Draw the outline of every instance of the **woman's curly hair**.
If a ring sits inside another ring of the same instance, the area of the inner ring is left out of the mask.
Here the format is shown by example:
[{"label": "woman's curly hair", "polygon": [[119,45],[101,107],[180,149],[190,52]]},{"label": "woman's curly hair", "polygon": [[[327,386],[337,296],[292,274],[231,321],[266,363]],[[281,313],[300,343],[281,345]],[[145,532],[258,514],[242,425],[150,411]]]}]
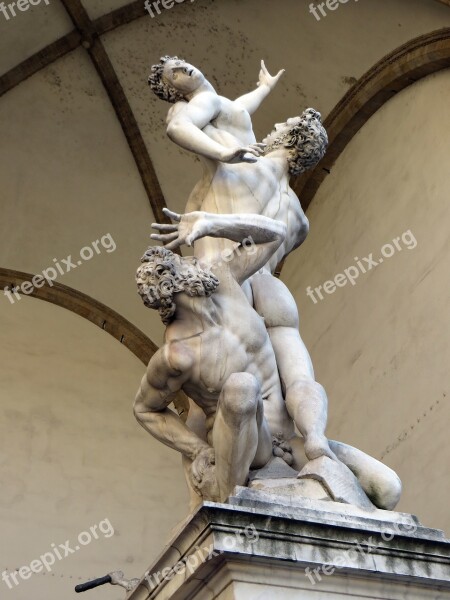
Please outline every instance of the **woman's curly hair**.
[{"label": "woman's curly hair", "polygon": [[288,159],[289,165],[289,172],[293,175],[298,175],[315,166],[322,159],[325,154],[328,143],[328,138],[327,133],[321,122],[321,114],[312,108],[308,108],[303,112],[297,125],[294,126],[283,141],[284,147],[293,149],[292,156]]},{"label": "woman's curly hair", "polygon": [[139,294],[147,307],[157,309],[164,324],[168,325],[173,319],[176,310],[176,306],[173,297],[176,292],[184,292],[190,296],[210,296],[218,287],[219,281],[212,273],[203,269],[196,258],[182,258],[162,246],[149,247],[141,259],[142,265],[137,269],[136,280]]},{"label": "woman's curly hair", "polygon": [[170,103],[176,103],[177,101],[184,100],[184,96],[166,81],[163,78],[165,63],[170,60],[184,60],[177,57],[178,56],[171,57],[167,55],[160,59],[159,63],[151,67],[151,73],[148,78],[148,84],[156,95],[160,98]]}]

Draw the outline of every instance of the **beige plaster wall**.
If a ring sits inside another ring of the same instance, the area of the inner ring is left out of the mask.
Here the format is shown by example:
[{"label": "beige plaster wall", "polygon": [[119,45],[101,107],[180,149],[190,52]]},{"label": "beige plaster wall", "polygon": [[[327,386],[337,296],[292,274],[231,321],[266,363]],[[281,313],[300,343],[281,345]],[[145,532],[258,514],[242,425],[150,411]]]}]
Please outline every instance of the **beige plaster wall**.
[{"label": "beige plaster wall", "polygon": [[[311,205],[309,212],[311,231],[303,247],[288,259],[282,275],[293,291],[300,310],[302,332],[313,357],[317,379],[325,385],[330,399],[329,436],[350,443],[383,460],[398,472],[404,483],[404,494],[399,509],[417,514],[427,525],[450,530],[448,507],[448,429],[450,413],[448,398],[450,352],[449,331],[450,288],[449,280],[450,180],[450,133],[449,124],[450,71],[446,70],[420,81],[396,96],[379,110],[354,138],[339,159]],[[323,300],[314,292],[316,303],[306,295],[306,286],[318,287],[369,255],[378,261],[383,246],[390,242],[394,248],[394,254],[350,284],[334,289],[328,283],[329,294],[320,289]],[[399,236],[400,252],[391,242]]]},{"label": "beige plaster wall", "polygon": [[[144,370],[142,364],[126,349],[110,336],[87,321],[62,309],[35,299],[25,298],[13,305],[0,304],[2,343],[0,347],[0,382],[1,404],[0,439],[0,574],[6,569],[13,571],[56,549],[64,556],[65,552],[59,545],[69,541],[72,549],[79,545],[81,549],[56,562],[51,571],[40,572],[10,589],[0,578],[0,598],[12,600],[49,600],[77,598],[74,585],[121,568],[131,577],[140,575],[161,550],[172,529],[187,513],[187,497],[179,454],[158,443],[137,424],[132,411],[133,400]],[[123,589],[108,586],[91,593],[99,600],[123,600]],[[84,546],[77,541],[78,536],[95,525],[100,526],[97,530],[98,539]]]},{"label": "beige plaster wall", "polygon": [[[37,274],[53,266],[55,258],[66,272],[63,261],[70,255],[76,268],[57,277],[59,282],[84,292],[112,308],[139,327],[159,345],[162,341],[163,327],[156,312],[145,308],[137,293],[134,276],[139,260],[149,243],[150,226],[154,219],[139,173],[110,101],[84,49],[80,48],[39,72],[0,98],[1,139],[0,144],[0,171],[2,185],[0,203],[0,264],[4,267]],[[114,244],[105,239],[105,247],[99,245],[100,252],[88,261],[80,259],[80,251],[109,233]],[[9,302],[1,293],[0,304]]]}]

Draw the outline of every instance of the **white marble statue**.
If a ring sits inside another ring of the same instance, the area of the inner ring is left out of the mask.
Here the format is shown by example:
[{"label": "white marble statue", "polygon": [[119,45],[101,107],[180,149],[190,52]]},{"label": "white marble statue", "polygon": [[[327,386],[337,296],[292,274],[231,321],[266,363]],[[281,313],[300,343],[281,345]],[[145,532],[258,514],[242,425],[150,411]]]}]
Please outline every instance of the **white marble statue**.
[{"label": "white marble statue", "polygon": [[[276,265],[305,239],[309,224],[290,185],[289,178],[317,164],[325,152],[327,137],[318,113],[312,109],[278,126],[260,145],[256,143],[250,117],[281,76],[271,77],[262,63],[258,89],[234,101],[218,96],[199,70],[177,58],[166,57],[153,67],[149,83],[157,95],[174,104],[168,115],[168,135],[174,142],[200,156],[205,170],[189,199],[184,217],[175,216],[177,225],[153,225],[160,231],[152,237],[166,244],[166,248],[149,249],[138,272],[138,285],[145,304],[158,309],[167,328],[165,345],[151,361],[136,401],[136,417],[157,438],[184,454],[190,487],[202,498],[224,500],[236,484],[245,485],[250,470],[266,465],[274,453],[299,472],[306,463],[322,457],[347,465],[356,476],[369,499],[380,508],[392,509],[398,501],[402,487],[395,473],[374,459],[345,444],[328,441],[325,435],[327,416],[327,397],[324,389],[315,380],[311,360],[298,332],[298,310],[288,288],[273,275]],[[178,390],[182,388],[201,410],[191,414],[186,425],[167,407]],[[169,251],[184,243],[194,244],[194,259],[181,259]],[[198,421],[206,415],[206,435]],[[244,242],[252,240],[251,251]],[[296,435],[294,423],[302,435]]]},{"label": "white marble statue", "polygon": [[[308,223],[297,197],[289,185],[289,175],[300,173],[317,163],[325,152],[327,137],[316,111],[309,109],[302,116],[281,124],[260,144],[256,144],[250,116],[258,107],[282,75],[282,70],[274,77],[270,76],[263,62],[257,89],[233,101],[220,97],[198,69],[177,58],[165,57],[151,69],[150,84],[156,95],[176,104],[169,110],[167,133],[174,142],[200,156],[204,169],[203,176],[188,200],[186,211],[201,210],[220,213],[260,213],[284,222],[288,228],[286,240],[266,266],[265,272],[257,275],[251,279],[251,300],[259,313],[266,321],[286,395],[288,410],[305,439],[305,451],[310,460],[324,454],[334,458],[325,435],[327,416],[327,399],[325,391],[315,380],[311,360],[298,331],[298,313],[294,300],[285,286],[272,275],[279,261],[304,241],[308,230]],[[228,241],[204,239],[195,246],[195,255],[200,258],[213,256],[230,245]],[[265,151],[265,158],[259,158]]]},{"label": "white marble statue", "polygon": [[[263,468],[273,456],[273,440],[277,449],[286,441],[288,453],[292,453],[292,465],[298,472],[305,463],[301,438],[297,435],[287,412],[272,345],[264,322],[247,300],[242,284],[265,264],[285,240],[286,226],[278,221],[259,215],[240,214],[217,215],[199,211],[181,216],[164,209],[177,222],[173,225],[154,225],[161,233],[155,235],[164,241],[169,235],[172,248],[207,237],[226,238],[240,244],[225,257],[219,255],[211,262],[193,257],[180,257],[165,247],[150,247],[144,255],[137,273],[138,290],[145,304],[150,308],[157,309],[166,325],[165,343],[150,361],[136,398],[135,415],[142,426],[160,441],[178,451],[190,462],[189,475],[191,485],[202,499],[225,500],[236,485],[245,485],[250,469]],[[365,492],[378,507],[391,508],[398,499],[398,479],[392,471],[374,459],[345,444],[331,442],[333,453],[357,475]],[[179,390],[183,390],[206,415],[206,439],[200,437],[168,407]],[[254,242],[250,252],[242,242],[249,239]]]}]

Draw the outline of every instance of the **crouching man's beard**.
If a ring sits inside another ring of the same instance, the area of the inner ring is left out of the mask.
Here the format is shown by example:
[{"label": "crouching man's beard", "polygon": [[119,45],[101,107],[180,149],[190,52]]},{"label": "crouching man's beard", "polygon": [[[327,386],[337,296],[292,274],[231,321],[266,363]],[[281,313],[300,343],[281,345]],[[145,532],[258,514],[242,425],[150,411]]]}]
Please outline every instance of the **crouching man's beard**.
[{"label": "crouching man's beard", "polygon": [[176,310],[174,299],[176,293],[183,292],[192,297],[209,296],[218,288],[219,281],[213,273],[202,268],[196,258],[184,258],[180,257],[164,247],[149,247],[141,260],[143,264],[137,269],[136,278],[138,292],[147,307],[158,310],[163,323],[167,325],[172,321]]}]

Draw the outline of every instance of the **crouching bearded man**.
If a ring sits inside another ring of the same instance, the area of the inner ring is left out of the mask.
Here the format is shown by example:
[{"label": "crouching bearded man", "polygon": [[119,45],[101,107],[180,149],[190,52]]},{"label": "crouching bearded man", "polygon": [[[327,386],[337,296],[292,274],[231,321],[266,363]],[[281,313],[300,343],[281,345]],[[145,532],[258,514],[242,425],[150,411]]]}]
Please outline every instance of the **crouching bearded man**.
[{"label": "crouching bearded man", "polygon": [[[161,232],[152,236],[168,247],[150,247],[144,255],[137,273],[138,290],[146,306],[158,310],[166,326],[165,343],[150,361],[136,398],[134,410],[138,422],[158,440],[181,453],[188,464],[188,483],[200,500],[224,501],[236,485],[246,485],[250,470],[264,467],[273,455],[272,441],[280,438],[292,444],[292,466],[299,472],[307,460],[293,422],[286,409],[274,352],[264,321],[247,300],[241,284],[264,266],[286,239],[286,224],[265,216],[252,214],[214,214],[198,211],[181,216],[164,209],[175,225],[152,225]],[[360,451],[344,444],[330,441],[331,450],[357,477],[363,489],[375,505],[381,508],[392,509],[398,501],[401,487],[397,476],[392,470]],[[211,259],[179,256],[171,251],[184,243],[189,245],[206,236],[229,239],[239,244],[226,259],[216,253]],[[184,391],[204,413],[206,418],[206,433],[203,437],[194,432],[168,407],[180,390]],[[245,251],[245,241],[251,239],[252,251]]]},{"label": "crouching bearded man", "polygon": [[[173,248],[186,242],[190,245],[202,236],[223,237],[241,243],[247,236],[254,241],[254,252],[237,252],[230,258],[210,264],[198,261],[195,257],[180,257],[167,248],[149,247],[136,274],[139,293],[147,306],[158,310],[166,328],[164,344],[150,361],[135,401],[135,414],[140,424],[157,439],[181,453],[192,462],[189,471],[190,484],[203,499],[224,501],[236,485],[245,485],[250,468],[263,467],[272,456],[272,438],[264,413],[263,401],[282,416],[283,399],[275,359],[264,321],[248,303],[241,284],[263,266],[284,240],[286,233],[285,225],[269,218],[257,215],[216,215],[198,212],[181,216],[164,209],[179,225],[152,225],[167,233],[159,235],[162,239],[176,235],[169,245]],[[190,429],[168,407],[179,390],[183,390],[206,414],[206,442]],[[282,430],[291,426],[287,417],[279,426]]]}]

